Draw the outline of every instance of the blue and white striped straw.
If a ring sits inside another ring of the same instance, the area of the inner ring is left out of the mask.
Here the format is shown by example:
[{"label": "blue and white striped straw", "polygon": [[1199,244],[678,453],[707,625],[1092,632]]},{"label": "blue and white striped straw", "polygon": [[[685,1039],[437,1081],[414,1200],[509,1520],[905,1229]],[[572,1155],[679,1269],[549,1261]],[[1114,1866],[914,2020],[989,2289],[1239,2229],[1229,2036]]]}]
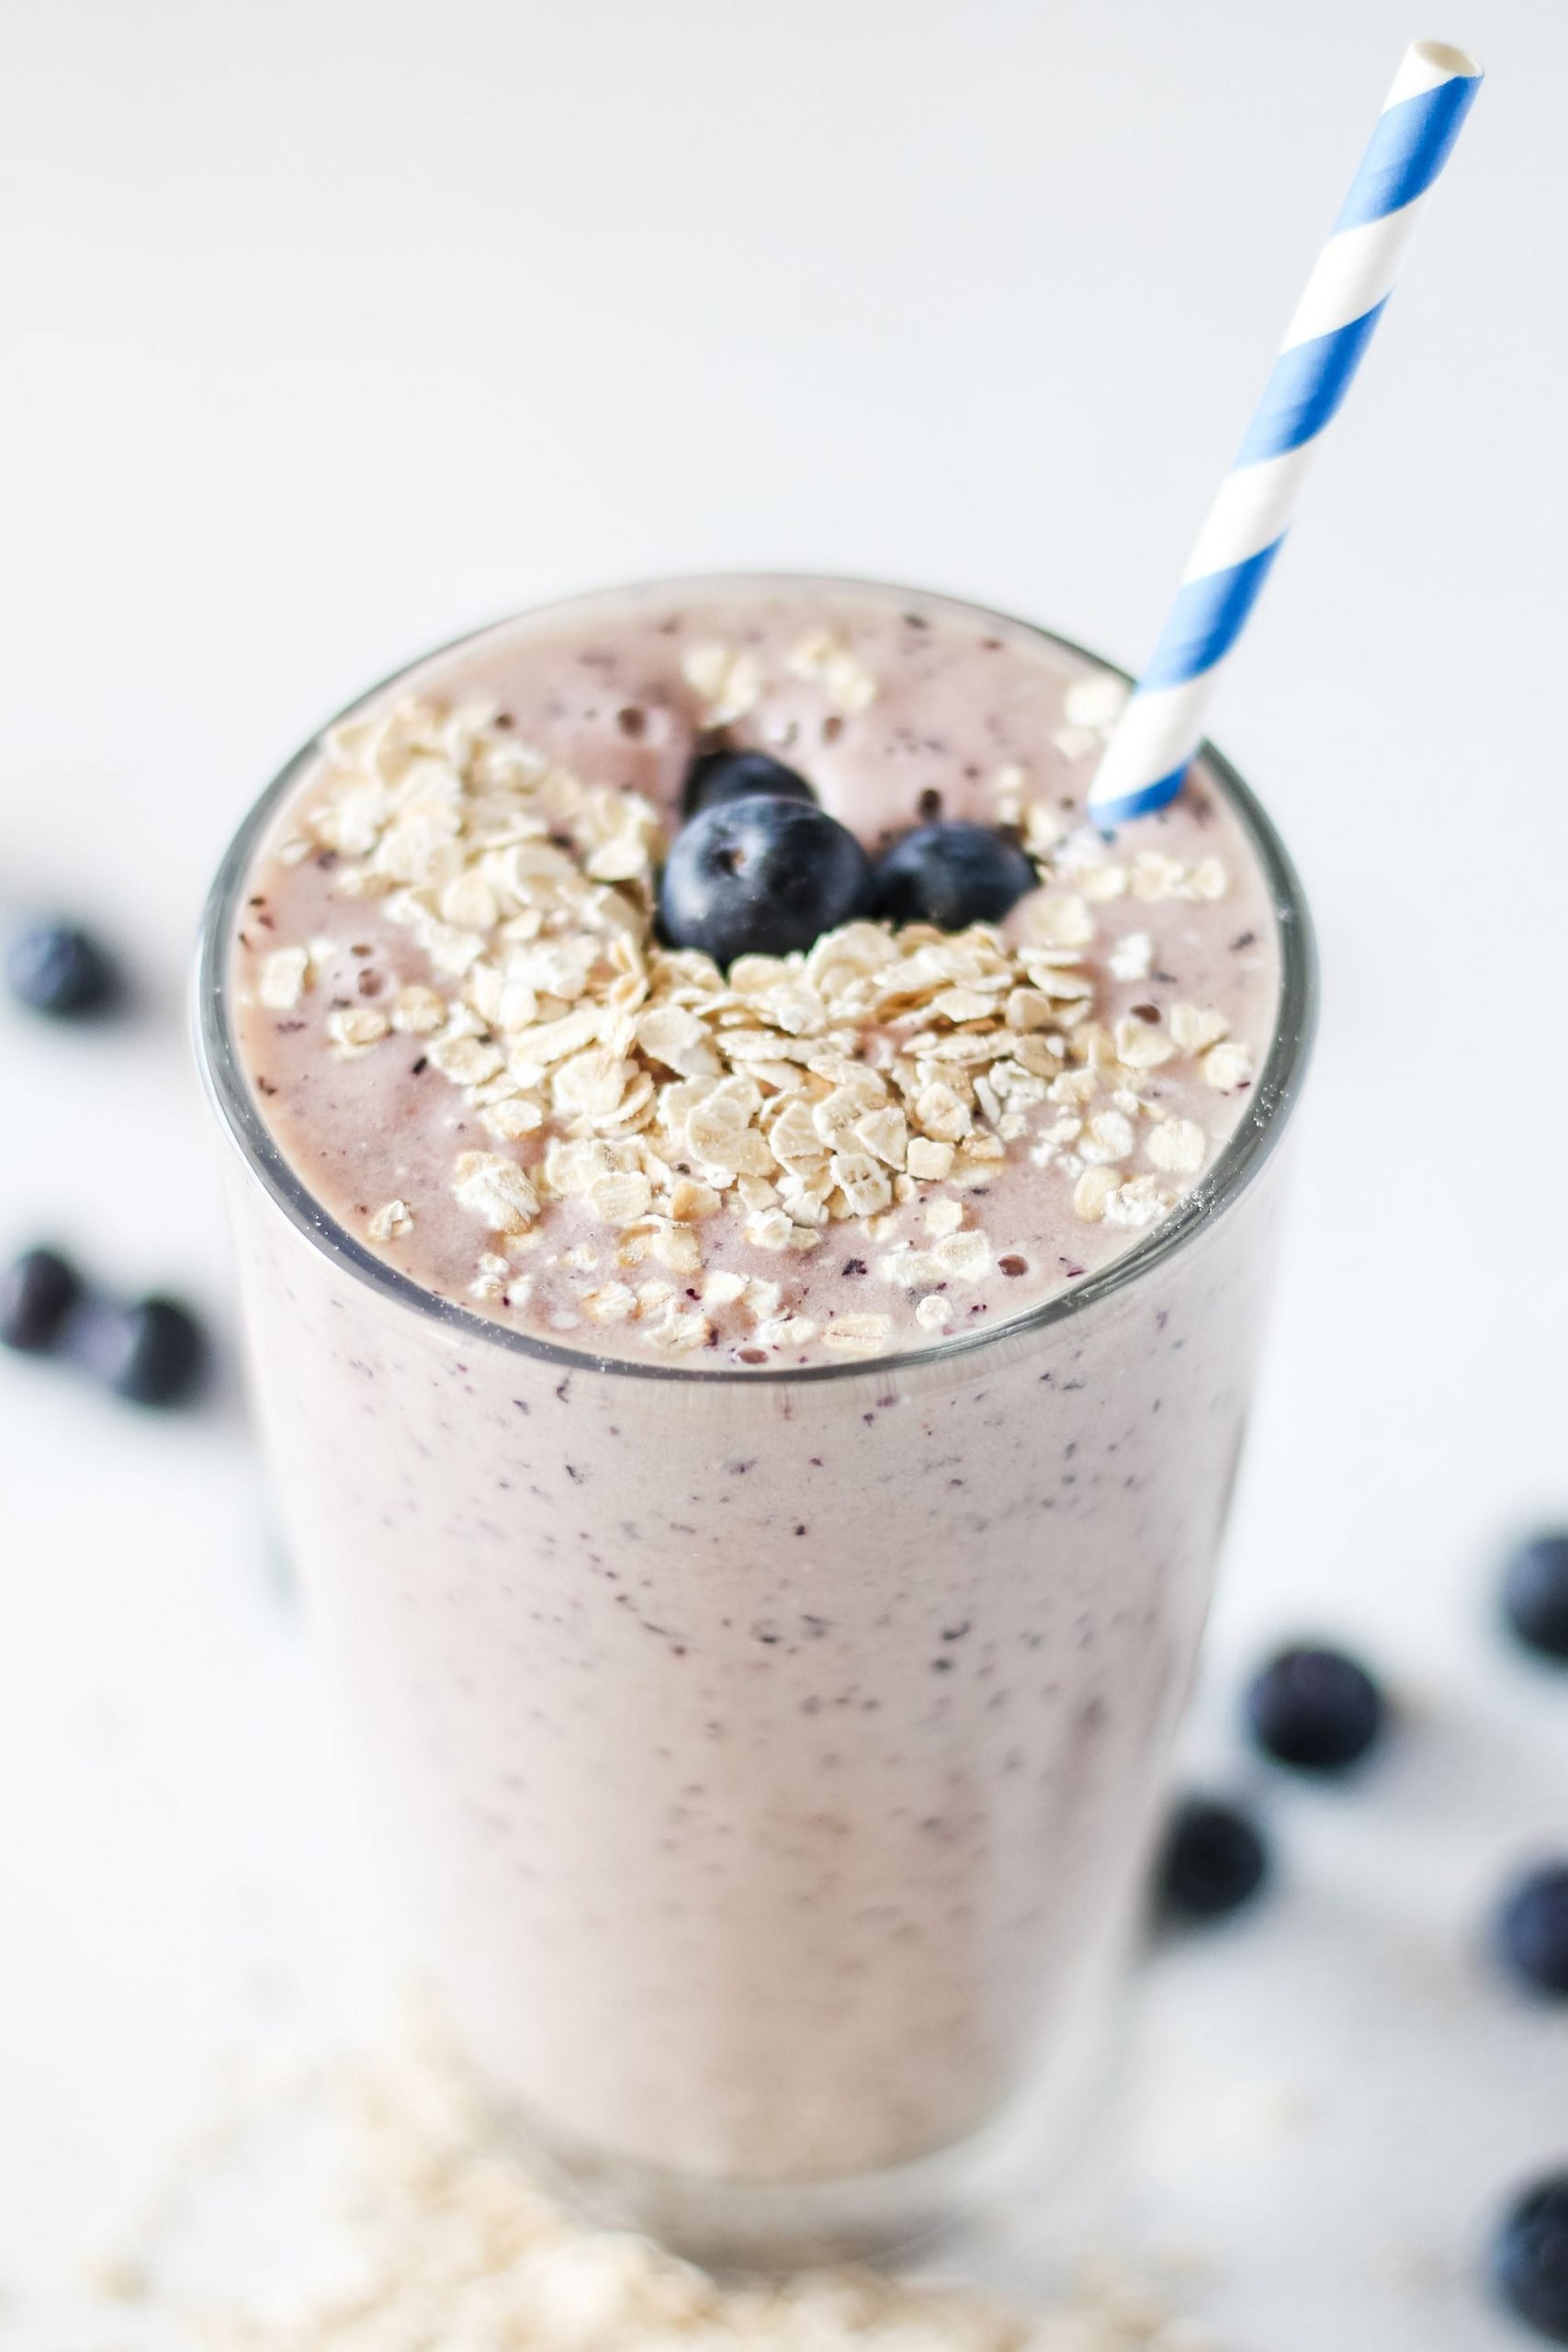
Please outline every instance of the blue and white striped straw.
[{"label": "blue and white striped straw", "polygon": [[1102,758],[1088,796],[1088,815],[1102,829],[1158,808],[1176,795],[1203,735],[1203,716],[1221,667],[1239,636],[1287,532],[1301,488],[1325,429],[1339,408],[1388,300],[1407,242],[1479,87],[1482,71],[1467,55],[1445,43],[1418,42],[1408,49],[1331,236],[1320,254],[1242,446],[1204,521],[1163,631]]}]

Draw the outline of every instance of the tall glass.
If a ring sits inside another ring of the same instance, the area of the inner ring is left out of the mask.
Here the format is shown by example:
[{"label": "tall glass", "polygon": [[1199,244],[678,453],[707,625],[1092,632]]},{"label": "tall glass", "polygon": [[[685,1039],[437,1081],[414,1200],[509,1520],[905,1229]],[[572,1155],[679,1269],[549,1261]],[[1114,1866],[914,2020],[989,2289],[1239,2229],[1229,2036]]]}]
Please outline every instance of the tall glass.
[{"label": "tall glass", "polygon": [[203,1071],[223,1129],[253,1380],[288,1536],[368,1748],[426,1948],[462,2034],[499,2101],[575,2180],[694,2251],[768,2262],[896,2242],[967,2201],[1055,2100],[1117,1966],[1206,1611],[1263,1329],[1279,1215],[1279,1144],[1303,1075],[1314,1001],[1313,942],[1297,880],[1267,817],[1225,762],[1205,751],[1207,780],[1233,804],[1268,883],[1280,928],[1282,978],[1275,1035],[1244,1123],[1185,1205],[1102,1272],[1013,1322],[887,1361],[747,1372],[602,1361],[438,1301],[367,1251],[308,1194],[270,1140],[236,1054],[227,980],[237,908],[257,844],[315,743],[262,796],[224,860],[207,912],[197,1008]]}]

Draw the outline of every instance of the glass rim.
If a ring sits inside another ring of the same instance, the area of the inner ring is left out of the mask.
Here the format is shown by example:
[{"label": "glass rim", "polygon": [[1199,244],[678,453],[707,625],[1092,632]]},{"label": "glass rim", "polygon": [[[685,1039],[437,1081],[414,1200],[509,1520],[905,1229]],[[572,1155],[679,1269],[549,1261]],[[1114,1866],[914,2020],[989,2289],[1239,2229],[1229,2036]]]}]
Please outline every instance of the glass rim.
[{"label": "glass rim", "polygon": [[622,1359],[504,1326],[428,1290],[373,1253],[317,1202],[271,1136],[242,1067],[230,1018],[229,960],[238,905],[255,853],[276,811],[333,729],[426,666],[521,623],[662,589],[694,594],[764,593],[769,587],[873,592],[1022,631],[1132,684],[1129,673],[1067,637],[994,608],[934,592],[852,576],[771,571],[676,575],[610,587],[523,608],[419,655],[360,693],[316,730],[258,796],[230,841],[205,903],[196,970],[193,1023],[197,1058],[206,1093],[231,1145],[289,1224],[343,1271],[398,1306],[477,1346],[494,1347],[559,1369],[665,1383],[784,1386],[901,1373],[974,1355],[1080,1316],[1175,1257],[1239,1199],[1271,1156],[1301,1091],[1316,1025],[1318,966],[1311,918],[1293,863],[1262,806],[1232,764],[1205,739],[1196,755],[1234,808],[1264,876],[1280,939],[1280,976],[1275,1030],[1247,1112],[1214,1163],[1179,1207],[1122,1254],[1077,1285],[1001,1322],[924,1344],[848,1361],[791,1367],[703,1366]]}]

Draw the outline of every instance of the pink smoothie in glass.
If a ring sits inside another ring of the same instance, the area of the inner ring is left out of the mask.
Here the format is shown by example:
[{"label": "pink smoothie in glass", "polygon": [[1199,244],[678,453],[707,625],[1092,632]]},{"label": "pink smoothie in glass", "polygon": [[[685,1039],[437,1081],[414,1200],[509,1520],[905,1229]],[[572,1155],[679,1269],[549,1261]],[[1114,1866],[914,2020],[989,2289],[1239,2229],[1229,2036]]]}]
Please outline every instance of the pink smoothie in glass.
[{"label": "pink smoothie in glass", "polygon": [[[462,2029],[497,2092],[579,2168],[665,2186],[632,2201],[704,2241],[727,2235],[723,2193],[905,2178],[983,2139],[1076,2033],[1127,1915],[1200,1636],[1260,1335],[1278,1193],[1269,1152],[1303,1053],[1307,945],[1289,870],[1256,809],[1219,763],[1201,762],[1170,808],[1108,841],[1083,824],[1083,795],[1123,691],[1114,674],[1041,632],[942,599],[846,583],[756,580],[623,591],[507,623],[403,673],[303,756],[236,846],[209,943],[209,1065],[241,1154],[232,1184],[256,1386],[293,1542],[378,1769],[428,1943]],[[911,826],[962,817],[1002,828],[1033,857],[1035,885],[1001,922],[953,932],[856,918],[791,957],[746,956],[726,969],[656,937],[651,896],[694,755],[716,746],[770,751],[876,856]]]}]

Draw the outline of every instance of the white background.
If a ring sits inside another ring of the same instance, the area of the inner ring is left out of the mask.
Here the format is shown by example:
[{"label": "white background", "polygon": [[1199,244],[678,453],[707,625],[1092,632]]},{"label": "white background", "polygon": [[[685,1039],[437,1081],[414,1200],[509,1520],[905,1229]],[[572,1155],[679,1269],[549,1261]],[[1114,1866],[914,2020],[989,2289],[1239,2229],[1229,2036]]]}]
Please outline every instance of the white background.
[{"label": "white background", "polygon": [[[415,651],[520,604],[620,577],[728,564],[852,570],[952,589],[1039,616],[1136,666],[1408,36],[1466,40],[1491,74],[1215,718],[1215,734],[1265,796],[1298,854],[1320,922],[1328,996],[1276,1337],[1237,1515],[1196,1752],[1227,1772],[1235,1677],[1266,1635],[1326,1628],[1385,1662],[1405,1706],[1398,1743],[1354,1791],[1259,1789],[1281,1847],[1282,1894],[1249,1924],[1159,1958],[1145,1984],[1116,2183],[1083,2190],[1101,2233],[1197,2242],[1215,2261],[1188,2297],[1237,2352],[1483,2352],[1516,2339],[1480,2308],[1468,2275],[1495,2197],[1568,2143],[1568,2034],[1500,1989],[1476,1951],[1477,1921],[1512,1858],[1568,1837],[1568,1682],[1506,1655],[1488,1621],[1495,1552],[1518,1523],[1568,1510],[1563,1425],[1565,1096],[1562,228],[1568,199],[1568,17],[1554,0],[1467,0],[1467,19],[1413,26],[1402,0],[15,0],[0,74],[1,899],[97,916],[141,976],[141,1019],[104,1035],[62,1037],[6,1014],[0,1245],[54,1232],[120,1280],[188,1285],[227,1329],[230,1286],[201,1113],[185,1061],[179,995],[204,880],[249,797],[325,712]],[[299,1626],[269,1569],[265,1501],[236,1408],[154,1426],[10,1362],[0,1365],[0,2279],[43,2279],[126,2190],[223,2046],[353,2018],[383,1959],[355,1815]]]}]

